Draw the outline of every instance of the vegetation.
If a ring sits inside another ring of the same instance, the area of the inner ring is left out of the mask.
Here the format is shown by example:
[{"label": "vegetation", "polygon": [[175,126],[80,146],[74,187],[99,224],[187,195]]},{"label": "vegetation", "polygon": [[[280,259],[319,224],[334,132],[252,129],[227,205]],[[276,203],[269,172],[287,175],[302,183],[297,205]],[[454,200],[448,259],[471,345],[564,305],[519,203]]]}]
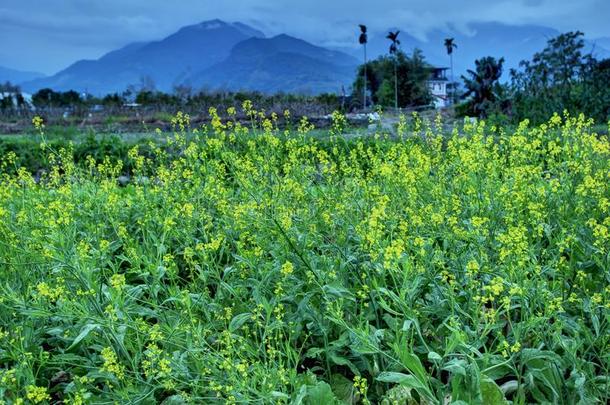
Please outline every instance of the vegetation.
[{"label": "vegetation", "polygon": [[511,88],[513,93],[514,115],[520,119],[527,117],[537,122],[542,121],[544,116],[558,110],[583,111],[604,123],[610,116],[610,90],[607,85],[610,74],[610,60],[597,61],[592,54],[584,54],[583,32],[569,32],[548,40],[548,46],[540,52],[535,54],[531,61],[521,61],[521,70],[511,72]]},{"label": "vegetation", "polygon": [[43,110],[55,107],[76,107],[80,106],[91,107],[97,105],[108,107],[120,107],[133,102],[145,107],[168,107],[194,109],[216,105],[239,105],[246,100],[254,100],[264,107],[275,104],[308,103],[317,103],[337,107],[341,106],[339,96],[332,94],[322,94],[315,96],[307,96],[288,94],[276,94],[270,95],[257,92],[194,92],[188,87],[177,87],[173,93],[165,93],[160,91],[145,89],[137,91],[128,90],[121,94],[115,93],[107,95],[101,98],[90,95],[81,95],[73,91],[57,92],[50,89],[43,89],[35,93],[32,97],[34,105],[38,108]]},{"label": "vegetation", "polygon": [[[47,147],[54,150],[71,150],[75,164],[84,165],[88,156],[101,160],[106,156],[122,163],[123,169],[127,174],[131,169],[131,163],[128,157],[128,151],[136,145],[143,154],[150,148],[149,142],[155,139],[153,135],[135,140],[124,140],[116,135],[99,137],[92,133],[81,133],[77,128],[73,128],[68,131],[49,136],[45,142]],[[15,167],[3,167],[2,172],[15,174],[17,167],[25,169],[29,172],[39,175],[48,170],[51,163],[47,148],[40,149],[40,139],[36,137],[30,137],[19,135],[11,138],[4,136],[0,138],[0,156],[14,156],[15,162]],[[163,144],[157,146],[163,148]]]},{"label": "vegetation", "polygon": [[277,116],[267,116],[245,101],[243,113],[253,118],[249,129],[212,111],[212,125],[192,129],[187,114],[173,117],[174,132],[165,143],[129,147],[127,181],[125,163],[107,155],[91,156],[77,165],[71,145],[58,148],[47,141],[42,120],[34,119],[43,136],[41,147],[48,156],[48,170],[35,180],[13,152],[2,155],[0,168],[0,399],[9,403],[239,403],[425,403],[607,403],[610,399],[609,187],[610,141],[591,131],[592,120],[556,115],[541,126],[530,127],[526,120],[513,132],[468,121],[447,137],[440,122],[400,119],[396,138],[377,137],[344,141],[345,118],[336,112],[325,140],[307,136],[311,126],[305,118],[291,131],[277,129]]},{"label": "vegetation", "polygon": [[478,117],[487,117],[490,112],[496,112],[501,109],[501,104],[503,89],[499,82],[502,73],[503,57],[498,60],[492,57],[485,57],[475,61],[476,71],[468,70],[468,77],[462,75],[466,89],[464,96],[470,98],[460,106],[460,114]]},{"label": "vegetation", "polygon": [[400,31],[391,32],[391,31],[387,34],[386,38],[390,40],[391,44],[389,50],[389,54],[392,58],[394,63],[394,108],[398,110],[398,89],[397,66],[397,58],[396,56],[398,52],[400,44],[398,37]]},{"label": "vegetation", "polygon": [[367,28],[365,25],[359,24],[360,31],[359,40],[359,44],[363,46],[364,57],[363,74],[363,98],[362,107],[365,108],[367,107],[367,61],[366,47],[368,40]]},{"label": "vegetation", "polygon": [[505,122],[517,123],[525,119],[535,123],[542,123],[555,111],[567,111],[573,114],[583,112],[600,122],[606,122],[610,117],[610,89],[607,84],[610,79],[610,59],[598,61],[593,54],[584,52],[585,44],[582,31],[564,33],[549,40],[546,48],[534,55],[531,60],[522,61],[518,70],[513,69],[510,73],[510,82],[501,85],[502,62],[490,57],[475,61],[476,69],[468,72],[468,77],[463,77],[468,99],[457,109],[460,114],[480,117],[503,116]]},{"label": "vegetation", "polygon": [[51,107],[73,107],[82,104],[82,100],[80,94],[72,90],[64,92],[56,92],[48,88],[40,90],[32,96],[32,101],[35,106],[40,108]]},{"label": "vegetation", "polygon": [[4,84],[0,84],[0,111],[4,111],[16,109],[22,109],[26,107],[26,102],[20,90],[19,86],[14,85],[9,82],[5,82]]},{"label": "vegetation", "polygon": [[[179,110],[194,113],[207,110],[210,106],[237,107],[245,100],[251,100],[265,109],[298,109],[297,105],[316,105],[320,114],[328,114],[334,110],[349,111],[366,106],[371,102],[378,106],[396,108],[430,106],[432,101],[427,82],[431,71],[420,50],[416,50],[409,57],[399,49],[398,31],[388,33],[387,38],[391,41],[388,54],[372,61],[367,60],[368,31],[366,25],[359,25],[358,43],[363,47],[364,63],[358,68],[351,95],[323,94],[316,96],[288,94],[266,94],[255,92],[197,92],[187,85],[175,86],[172,93],[157,91],[150,77],[142,76],[140,86],[131,86],[121,94],[115,93],[100,97],[80,94],[74,91],[58,92],[44,88],[32,96],[33,105],[43,113],[56,109],[80,116],[102,109],[115,110],[134,103],[145,108],[154,109],[172,114]],[[572,114],[584,113],[599,122],[606,122],[610,117],[610,59],[597,60],[594,54],[585,52],[584,33],[578,31],[564,33],[548,40],[548,45],[529,60],[521,61],[519,69],[511,69],[509,77],[502,78],[504,58],[487,57],[474,61],[475,67],[462,77],[465,89],[456,111],[458,116],[476,116],[514,125],[525,119],[537,124],[544,122],[553,112],[566,110]],[[4,116],[29,110],[31,106],[21,95],[18,86],[7,83],[0,85],[0,91],[12,94],[0,97],[0,111]],[[458,101],[457,87],[453,79],[453,53],[457,46],[453,38],[445,38],[443,45],[450,59],[451,78],[448,86],[451,103]]]},{"label": "vegetation", "polygon": [[395,53],[390,56],[382,56],[360,67],[353,87],[356,94],[360,94],[364,85],[364,66],[366,66],[367,86],[371,91],[373,103],[382,106],[392,107],[396,105],[400,107],[427,105],[432,102],[427,83],[430,73],[430,67],[425,61],[423,54],[417,48],[410,57],[397,48]]},{"label": "vegetation", "polygon": [[445,48],[448,55],[450,59],[450,70],[451,74],[450,79],[450,93],[449,97],[452,104],[456,102],[456,88],[454,80],[453,59],[453,54],[454,50],[458,47],[456,43],[454,38],[445,38],[444,43]]}]

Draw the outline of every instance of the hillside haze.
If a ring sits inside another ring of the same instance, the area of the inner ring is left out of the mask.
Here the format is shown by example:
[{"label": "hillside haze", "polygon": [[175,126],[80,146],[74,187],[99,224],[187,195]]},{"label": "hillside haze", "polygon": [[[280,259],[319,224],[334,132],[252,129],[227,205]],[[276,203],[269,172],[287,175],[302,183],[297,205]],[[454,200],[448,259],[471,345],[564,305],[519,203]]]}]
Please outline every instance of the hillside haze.
[{"label": "hillside haze", "polygon": [[44,77],[44,74],[36,72],[24,71],[8,68],[9,67],[0,66],[0,83],[9,82],[14,84],[39,78]]},{"label": "hillside haze", "polygon": [[48,87],[58,90],[67,90],[72,89],[98,94],[123,91],[130,85],[139,85],[143,80],[153,83],[158,90],[171,91],[173,86],[187,82],[190,76],[226,58],[235,44],[252,37],[264,37],[263,33],[240,23],[231,24],[218,20],[213,20],[185,27],[173,34],[161,40],[144,43],[134,43],[109,53],[96,60],[81,60],[48,78],[28,82],[23,84],[24,89],[33,90]]},{"label": "hillside haze", "polygon": [[245,90],[260,90],[271,93],[281,92],[311,94],[326,92],[338,92],[342,86],[347,87],[353,79],[358,63],[356,58],[341,52],[329,50],[290,36],[282,34],[271,38],[252,38],[235,45],[227,59],[193,76],[192,82],[195,86],[208,89]]}]

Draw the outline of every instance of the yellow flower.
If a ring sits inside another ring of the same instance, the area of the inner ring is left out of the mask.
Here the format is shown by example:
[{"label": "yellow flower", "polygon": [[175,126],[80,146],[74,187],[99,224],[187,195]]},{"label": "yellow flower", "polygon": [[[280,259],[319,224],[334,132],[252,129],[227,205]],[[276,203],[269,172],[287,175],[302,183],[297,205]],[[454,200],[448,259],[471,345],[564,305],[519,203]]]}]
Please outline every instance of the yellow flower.
[{"label": "yellow flower", "polygon": [[44,128],[44,120],[39,116],[34,116],[32,120],[32,123],[36,129],[37,130],[41,132]]},{"label": "yellow flower", "polygon": [[48,299],[53,302],[56,301],[64,295],[65,291],[64,287],[60,285],[56,285],[53,287],[49,286],[46,282],[41,282],[36,285],[37,291],[39,296],[44,297]]},{"label": "yellow flower", "polygon": [[34,385],[28,385],[26,388],[26,398],[31,401],[35,404],[45,401],[50,401],[51,398],[47,391],[47,388],[43,387],[39,387]]},{"label": "yellow flower", "polygon": [[107,347],[102,350],[101,355],[104,361],[104,363],[101,370],[109,373],[114,375],[117,379],[122,380],[125,376],[125,370],[123,365],[119,364],[116,354],[112,348]]},{"label": "yellow flower", "polygon": [[292,263],[287,261],[282,265],[281,270],[280,269],[282,275],[285,277],[287,277],[293,273],[294,268]]},{"label": "yellow flower", "polygon": [[480,267],[479,268],[479,264],[476,260],[472,259],[467,263],[466,267],[466,271],[467,275],[471,277],[475,276],[478,272]]},{"label": "yellow flower", "polygon": [[126,280],[124,275],[122,274],[115,274],[110,278],[110,283],[113,288],[118,291],[122,290],[125,286],[126,284]]}]

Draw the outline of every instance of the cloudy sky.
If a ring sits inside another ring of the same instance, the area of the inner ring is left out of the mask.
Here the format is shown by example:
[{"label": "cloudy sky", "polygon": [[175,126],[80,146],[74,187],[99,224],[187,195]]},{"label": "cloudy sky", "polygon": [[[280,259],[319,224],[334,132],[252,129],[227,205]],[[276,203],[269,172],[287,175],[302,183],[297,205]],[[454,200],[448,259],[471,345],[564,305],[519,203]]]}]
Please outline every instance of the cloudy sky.
[{"label": "cloudy sky", "polygon": [[514,24],[539,24],[563,31],[580,29],[590,38],[610,37],[610,0],[373,0],[317,0],[295,1],[265,0],[186,0],[178,1],[156,0],[0,0],[0,65],[23,70],[33,70],[49,74],[54,73],[78,59],[97,58],[106,52],[133,41],[158,39],[170,34],[183,26],[215,18],[248,23],[271,35],[284,32],[325,46],[348,46],[354,42],[354,25],[361,22],[368,24],[371,29],[383,31],[390,27],[399,26],[422,39],[430,29],[452,29],[468,32],[468,23],[493,21]]}]

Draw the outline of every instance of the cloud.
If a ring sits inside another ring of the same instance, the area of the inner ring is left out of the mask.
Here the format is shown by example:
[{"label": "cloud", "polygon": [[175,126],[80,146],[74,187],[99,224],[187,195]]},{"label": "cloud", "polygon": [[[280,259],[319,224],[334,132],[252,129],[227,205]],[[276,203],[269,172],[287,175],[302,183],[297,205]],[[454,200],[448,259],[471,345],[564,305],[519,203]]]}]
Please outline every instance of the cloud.
[{"label": "cloud", "polygon": [[42,2],[38,0],[3,0],[0,6],[0,38],[6,39],[0,53],[0,65],[53,73],[79,58],[96,58],[108,51],[134,41],[158,39],[170,34],[182,26],[214,18],[249,23],[271,35],[285,32],[327,46],[354,46],[355,24],[366,23],[373,31],[384,31],[391,27],[397,27],[424,41],[427,33],[435,29],[455,30],[468,33],[470,23],[493,21],[511,24],[537,24],[552,27],[561,31],[579,29],[587,33],[589,37],[610,36],[610,29],[606,22],[606,16],[610,15],[610,3],[606,0],[496,0],[473,0],[457,2],[453,0],[429,0],[425,2],[413,0],[345,0],[296,2],[276,0],[229,0],[225,1],[189,0],[174,2],[162,0],[59,0]]}]

